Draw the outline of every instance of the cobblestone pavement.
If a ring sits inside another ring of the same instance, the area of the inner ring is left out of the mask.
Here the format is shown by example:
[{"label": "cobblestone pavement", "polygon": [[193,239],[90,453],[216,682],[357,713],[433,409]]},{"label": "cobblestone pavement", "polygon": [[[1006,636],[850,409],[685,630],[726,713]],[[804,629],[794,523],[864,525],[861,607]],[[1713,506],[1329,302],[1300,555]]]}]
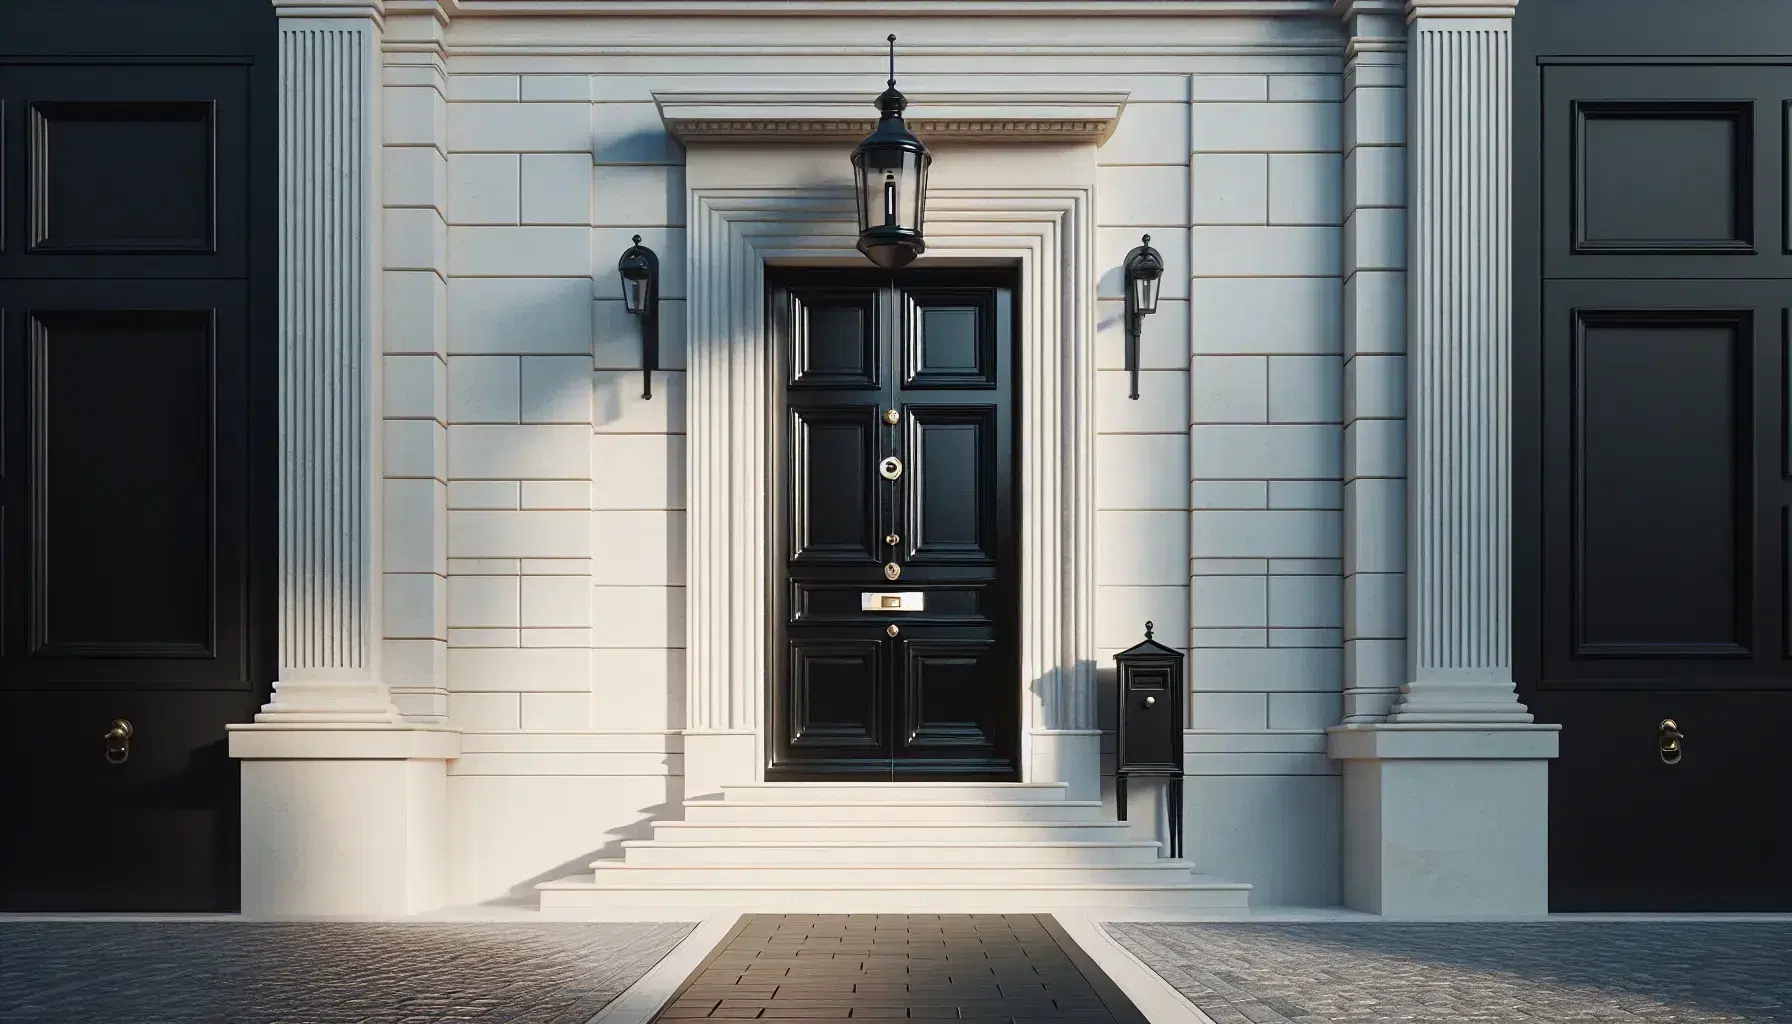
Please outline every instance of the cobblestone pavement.
[{"label": "cobblestone pavement", "polygon": [[0,922],[0,1022],[119,1024],[584,1024],[689,934],[691,924],[575,923],[532,924],[157,922]]},{"label": "cobblestone pavement", "polygon": [[802,1019],[808,1024],[846,1024],[864,1018],[956,1019],[962,1024],[1027,1024],[1047,1020],[1063,1024],[1146,1024],[1145,1019],[1047,914],[919,914],[757,915],[742,920],[657,1019],[665,1024],[720,1018]]},{"label": "cobblestone pavement", "polygon": [[1426,1024],[1529,1021],[1547,1022],[1604,1021],[1691,1024],[1749,1024],[1792,1021],[1792,922],[1553,921],[1528,923],[1105,924],[1106,930],[1219,1024],[1363,1024],[1392,1021]]}]

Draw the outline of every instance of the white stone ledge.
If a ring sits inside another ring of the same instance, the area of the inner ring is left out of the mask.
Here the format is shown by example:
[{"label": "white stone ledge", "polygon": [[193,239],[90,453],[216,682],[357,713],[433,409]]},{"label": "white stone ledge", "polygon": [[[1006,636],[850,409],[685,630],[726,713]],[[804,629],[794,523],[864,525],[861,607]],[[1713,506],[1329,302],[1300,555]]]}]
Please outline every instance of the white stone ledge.
[{"label": "white stone ledge", "polygon": [[1327,730],[1329,755],[1340,760],[1510,760],[1549,759],[1558,756],[1560,725],[1536,723],[1518,724],[1373,723],[1335,726]]},{"label": "white stone ledge", "polygon": [[[866,92],[775,92],[703,93],[655,91],[653,97],[669,134],[687,143],[760,142],[856,142],[874,129],[878,117]],[[910,129],[923,139],[1004,142],[1105,142],[1114,132],[1130,93],[1125,92],[1027,93],[999,92],[932,93],[918,92],[911,96],[905,119]]]},{"label": "white stone ledge", "polygon": [[460,733],[451,729],[424,727],[360,726],[338,723],[259,723],[228,725],[229,756],[242,760],[447,760],[460,756]]}]

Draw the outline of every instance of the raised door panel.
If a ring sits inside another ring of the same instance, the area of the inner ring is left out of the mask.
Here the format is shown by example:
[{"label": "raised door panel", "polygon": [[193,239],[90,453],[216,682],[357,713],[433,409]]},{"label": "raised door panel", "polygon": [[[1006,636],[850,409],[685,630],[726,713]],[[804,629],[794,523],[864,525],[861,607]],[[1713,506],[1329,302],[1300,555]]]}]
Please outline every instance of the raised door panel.
[{"label": "raised door panel", "polygon": [[0,120],[0,147],[24,158],[10,161],[1,204],[6,214],[0,276],[23,278],[241,278],[247,276],[248,67],[221,62],[210,66],[0,66],[0,96],[4,96],[4,116]]},{"label": "raised door panel", "polygon": [[907,491],[909,543],[908,560],[916,566],[947,563],[986,563],[993,567],[997,557],[997,409],[989,406],[922,406],[910,408],[909,437],[913,478]]},{"label": "raised door panel", "polygon": [[7,618],[5,688],[119,687],[124,688],[246,689],[253,686],[247,660],[247,596],[242,585],[247,535],[245,324],[242,307],[230,287],[195,283],[117,283],[99,303],[77,282],[34,285],[33,302],[8,302],[6,364],[13,414],[7,418],[7,549],[15,554],[6,595],[24,613]]},{"label": "raised door panel", "polygon": [[918,637],[902,643],[902,698],[903,720],[897,756],[976,760],[993,758],[1001,745],[1000,731],[1004,708],[995,706],[1008,691],[994,682],[1006,676],[1000,671],[997,645],[990,639],[935,639]]},{"label": "raised door panel", "polygon": [[1653,688],[1774,685],[1784,670],[1783,573],[1767,569],[1781,564],[1787,488],[1780,414],[1785,376],[1785,317],[1772,285],[1743,282],[1655,282],[1646,298],[1631,284],[1560,283],[1549,285],[1543,367],[1545,409],[1543,639],[1542,688],[1612,686]]},{"label": "raised door panel", "polygon": [[880,561],[877,547],[878,509],[876,461],[877,409],[871,405],[839,405],[792,410],[790,465],[791,480],[789,549],[793,564],[864,564]]},{"label": "raised door panel", "polygon": [[1543,70],[1543,244],[1545,278],[1759,278],[1792,276],[1792,233],[1788,233],[1788,100],[1792,100],[1792,73],[1774,67],[1630,67],[1551,65]]},{"label": "raised door panel", "polygon": [[790,365],[789,379],[792,390],[826,389],[867,390],[880,388],[882,375],[878,339],[879,329],[878,290],[866,288],[839,288],[831,289],[794,289],[788,293],[790,341],[786,348]]},{"label": "raised door panel", "polygon": [[887,753],[887,722],[886,645],[874,637],[793,635],[788,646],[790,695],[786,704],[789,719],[785,730],[791,752],[800,758],[812,758],[825,753],[864,757]]},{"label": "raised door panel", "polygon": [[997,289],[912,288],[903,291],[903,362],[904,386],[908,389],[995,389],[998,385]]}]

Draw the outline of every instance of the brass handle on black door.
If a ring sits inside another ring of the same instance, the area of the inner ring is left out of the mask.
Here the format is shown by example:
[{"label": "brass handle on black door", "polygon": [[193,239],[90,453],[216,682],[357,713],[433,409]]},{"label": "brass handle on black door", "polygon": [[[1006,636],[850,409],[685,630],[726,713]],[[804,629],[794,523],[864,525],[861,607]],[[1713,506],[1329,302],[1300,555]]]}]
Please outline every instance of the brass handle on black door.
[{"label": "brass handle on black door", "polygon": [[1146,696],[1143,701],[1143,707],[1148,709],[1155,706],[1156,701],[1154,696]]},{"label": "brass handle on black door", "polygon": [[1683,754],[1681,742],[1685,737],[1673,719],[1663,719],[1658,726],[1658,740],[1659,754],[1663,762],[1670,765],[1678,763],[1681,759]]},{"label": "brass handle on black door", "polygon": [[130,742],[135,730],[128,720],[120,718],[114,720],[104,735],[106,760],[113,764],[121,764],[128,760],[130,753]]}]

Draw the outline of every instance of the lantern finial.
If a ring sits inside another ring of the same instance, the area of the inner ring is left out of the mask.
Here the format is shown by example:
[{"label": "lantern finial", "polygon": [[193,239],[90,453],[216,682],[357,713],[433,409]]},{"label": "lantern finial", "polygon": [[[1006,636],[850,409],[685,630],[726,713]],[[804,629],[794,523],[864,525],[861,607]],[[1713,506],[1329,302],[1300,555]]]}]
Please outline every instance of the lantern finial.
[{"label": "lantern finial", "polygon": [[1145,636],[1146,640],[1152,640],[1153,636],[1154,625],[1152,621],[1147,621],[1145,625]]}]

